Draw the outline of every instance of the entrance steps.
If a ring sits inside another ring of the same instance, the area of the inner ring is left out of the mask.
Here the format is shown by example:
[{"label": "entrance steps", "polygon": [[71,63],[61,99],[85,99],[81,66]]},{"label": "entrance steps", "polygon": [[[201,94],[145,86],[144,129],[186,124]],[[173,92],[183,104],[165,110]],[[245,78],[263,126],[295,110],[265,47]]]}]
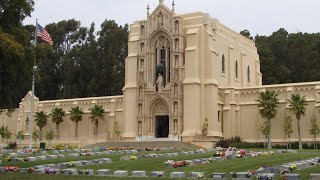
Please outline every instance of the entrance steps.
[{"label": "entrance steps", "polygon": [[136,140],[136,142],[160,142],[167,141],[167,142],[171,141],[175,142],[173,141],[178,141],[181,139],[177,137],[161,138],[154,138],[146,137],[148,138],[144,137],[137,137]]},{"label": "entrance steps", "polygon": [[183,150],[194,150],[199,149],[199,147],[190,143],[187,143],[179,141],[166,141],[162,140],[164,141],[147,141],[137,142],[139,141],[131,142],[107,142],[99,143],[87,146],[87,147],[84,148],[104,147],[117,147],[130,146],[134,148],[135,149],[143,149],[146,147],[153,148],[157,148],[172,147],[176,149]]}]

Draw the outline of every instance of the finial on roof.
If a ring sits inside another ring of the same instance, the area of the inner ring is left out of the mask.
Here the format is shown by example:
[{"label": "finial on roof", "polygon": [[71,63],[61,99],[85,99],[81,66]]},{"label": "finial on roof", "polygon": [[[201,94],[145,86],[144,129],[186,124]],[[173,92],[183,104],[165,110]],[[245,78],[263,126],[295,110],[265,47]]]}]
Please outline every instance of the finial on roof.
[{"label": "finial on roof", "polygon": [[174,0],[172,2],[172,12],[176,11],[175,10],[175,4]]},{"label": "finial on roof", "polygon": [[147,8],[147,16],[151,15],[150,14],[150,8],[148,3]]},{"label": "finial on roof", "polygon": [[162,5],[164,4],[164,0],[159,0],[159,4]]}]

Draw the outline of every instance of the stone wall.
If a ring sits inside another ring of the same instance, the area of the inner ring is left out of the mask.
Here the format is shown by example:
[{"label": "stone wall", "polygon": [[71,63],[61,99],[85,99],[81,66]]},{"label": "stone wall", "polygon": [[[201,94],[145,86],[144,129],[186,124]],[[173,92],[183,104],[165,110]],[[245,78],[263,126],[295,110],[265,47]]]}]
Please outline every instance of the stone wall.
[{"label": "stone wall", "polygon": [[[124,131],[123,104],[123,96],[112,96],[108,97],[97,97],[89,98],[69,99],[46,101],[39,101],[37,97],[35,99],[35,112],[43,111],[48,114],[55,108],[61,108],[67,113],[59,127],[60,133],[59,140],[55,139],[52,143],[66,143],[79,144],[83,145],[114,140],[113,129],[113,125],[115,121],[119,122],[121,133],[125,132]],[[0,115],[0,125],[8,126],[11,131],[15,134],[21,130],[25,132],[26,138],[22,143],[27,145],[29,142],[29,124],[31,105],[31,92],[29,92],[19,105],[19,108],[8,114],[8,110],[4,110]],[[98,135],[94,137],[94,125],[89,118],[90,114],[89,108],[95,105],[102,106],[105,111],[104,115],[106,119],[99,121]],[[78,137],[75,137],[75,123],[70,120],[70,108],[78,106],[83,109],[84,113],[82,121],[78,123]],[[47,125],[43,129],[43,135],[44,137],[46,132],[52,129],[56,132],[56,127],[49,116]],[[34,122],[33,125],[33,129],[39,129]],[[16,141],[14,134],[10,141]]]},{"label": "stone wall", "polygon": [[[19,112],[18,109],[9,109],[11,110],[5,109],[1,109],[0,112],[0,128],[3,125],[8,127],[12,133],[13,132],[15,135],[17,131],[17,121]],[[15,136],[13,134],[11,138],[9,141],[13,141],[15,140]],[[1,137],[0,138],[2,141]]]},{"label": "stone wall", "polygon": [[320,82],[312,82],[308,83],[302,83],[288,84],[272,85],[248,88],[226,89],[222,90],[224,100],[223,105],[220,99],[221,106],[223,109],[223,132],[225,138],[236,136],[240,136],[245,140],[251,142],[264,142],[265,140],[264,135],[259,131],[259,127],[265,120],[260,115],[256,100],[259,98],[259,92],[267,90],[275,90],[279,95],[278,97],[280,102],[278,106],[276,117],[271,120],[272,124],[271,134],[273,143],[277,143],[286,142],[285,136],[283,132],[283,124],[287,116],[291,116],[293,119],[293,126],[294,132],[292,135],[291,141],[298,141],[297,126],[295,116],[290,111],[289,103],[288,101],[293,93],[298,93],[303,96],[306,96],[307,104],[305,114],[301,119],[301,125],[302,141],[307,142],[312,142],[313,138],[308,131],[311,127],[311,119],[315,118],[319,119],[320,115],[319,110],[319,106],[317,103],[320,99],[319,92],[320,94]]}]

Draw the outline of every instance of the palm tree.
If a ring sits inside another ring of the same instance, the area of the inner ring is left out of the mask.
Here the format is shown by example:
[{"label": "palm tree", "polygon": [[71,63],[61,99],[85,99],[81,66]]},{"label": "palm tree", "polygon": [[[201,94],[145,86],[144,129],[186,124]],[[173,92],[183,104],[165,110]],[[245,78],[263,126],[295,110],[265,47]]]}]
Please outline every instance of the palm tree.
[{"label": "palm tree", "polygon": [[35,121],[37,126],[39,127],[40,131],[40,142],[42,139],[42,128],[47,125],[47,120],[49,116],[43,111],[39,111],[41,112],[37,112],[35,116]]},{"label": "palm tree", "polygon": [[63,121],[63,117],[65,116],[65,111],[61,108],[54,108],[53,110],[52,108],[51,114],[52,120],[56,125],[57,139],[59,139],[59,127],[60,123],[64,122]]},{"label": "palm tree", "polygon": [[71,110],[69,111],[71,115],[70,118],[72,121],[76,123],[75,130],[75,138],[79,137],[78,136],[78,121],[79,123],[82,119],[82,114],[84,114],[83,110],[78,105],[77,107],[71,108]]},{"label": "palm tree", "polygon": [[269,128],[268,127],[266,134],[268,138],[268,149],[270,149],[272,148],[271,143],[271,118],[272,120],[275,116],[277,112],[277,104],[279,103],[278,94],[274,91],[267,90],[266,92],[260,92],[258,102],[259,111],[262,117],[267,119],[266,125],[267,124]]},{"label": "palm tree", "polygon": [[99,120],[101,119],[105,119],[104,115],[103,113],[105,112],[102,106],[95,105],[95,106],[90,108],[89,111],[90,109],[90,117],[89,117],[95,125],[94,134],[95,135],[99,134],[98,133],[98,128]]},{"label": "palm tree", "polygon": [[290,101],[289,99],[290,107],[290,112],[291,112],[296,116],[297,122],[298,131],[299,145],[299,149],[302,149],[301,136],[301,131],[300,122],[301,116],[304,116],[305,114],[305,106],[307,105],[306,101],[305,96],[301,97],[300,94],[292,94],[291,97]]}]

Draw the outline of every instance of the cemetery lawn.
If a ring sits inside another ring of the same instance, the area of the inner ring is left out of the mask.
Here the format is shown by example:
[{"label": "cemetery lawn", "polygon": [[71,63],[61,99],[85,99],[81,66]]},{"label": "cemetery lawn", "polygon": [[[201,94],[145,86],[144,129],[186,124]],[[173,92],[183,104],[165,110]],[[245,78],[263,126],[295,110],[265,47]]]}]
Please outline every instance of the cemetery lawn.
[{"label": "cemetery lawn", "polygon": [[[211,173],[218,172],[224,172],[228,174],[231,172],[242,172],[253,169],[257,169],[262,166],[274,166],[309,158],[320,156],[320,151],[306,151],[299,151],[299,153],[276,154],[268,156],[252,157],[237,159],[230,159],[222,161],[217,161],[213,163],[191,166],[177,168],[173,168],[165,165],[163,162],[167,160],[190,160],[200,158],[204,158],[213,157],[212,153],[188,155],[180,155],[176,157],[147,158],[125,161],[120,161],[120,157],[125,156],[125,154],[109,155],[83,157],[58,159],[43,161],[30,162],[12,163],[9,165],[15,165],[21,167],[28,167],[36,165],[45,164],[65,162],[73,160],[73,161],[85,159],[95,159],[105,157],[111,158],[113,163],[105,164],[97,164],[80,167],[76,167],[79,169],[111,169],[112,171],[121,170],[128,170],[130,176],[131,171],[140,170],[146,171],[148,176],[153,171],[165,171],[165,177],[169,177],[170,172],[179,171],[186,172],[186,176],[189,176],[191,172],[205,172],[205,176],[208,177]],[[10,174],[4,173],[6,174],[0,174],[0,179],[73,179],[106,179],[106,177],[97,177],[75,176],[65,176],[61,175],[57,176],[51,175],[40,175],[16,173]],[[303,179],[308,179],[310,173],[320,172],[320,166],[310,168],[300,171],[296,171],[293,173],[301,173]],[[126,177],[121,179],[138,179],[136,178],[130,178]],[[118,179],[114,177],[108,177],[108,179]],[[140,152],[147,155],[150,152]],[[157,153],[165,153],[160,151],[156,152]],[[4,166],[4,162],[1,166]],[[149,177],[145,179],[151,179]]]},{"label": "cemetery lawn", "polygon": [[300,174],[301,175],[301,179],[309,179],[309,175],[315,173],[320,173],[320,165],[313,167],[304,169],[299,171],[298,171],[292,173]]},{"label": "cemetery lawn", "polygon": [[[32,167],[38,165],[51,164],[55,164],[65,162],[74,161],[85,160],[89,160],[103,158],[108,158],[112,159],[112,162],[117,161],[119,161],[120,157],[128,155],[131,155],[129,154],[107,154],[96,156],[88,156],[70,157],[66,156],[66,154],[64,154],[65,156],[65,158],[50,159],[44,160],[40,160],[31,162],[27,161],[21,162],[5,162],[3,157],[1,158],[3,162],[0,166],[17,166],[21,168],[25,168]],[[158,153],[171,153],[176,151],[171,150],[173,151],[148,151],[150,152],[142,151],[134,154],[139,154]],[[39,155],[29,155],[32,156],[41,156]],[[133,155],[134,153],[130,154]],[[30,156],[25,156],[28,157]]]},{"label": "cemetery lawn", "polygon": [[191,166],[177,168],[173,168],[169,166],[166,166],[163,162],[167,160],[190,160],[200,158],[205,158],[212,157],[211,153],[206,154],[186,155],[182,155],[177,157],[161,158],[147,159],[143,159],[124,161],[114,161],[110,164],[104,164],[98,165],[98,164],[86,166],[85,168],[90,169],[110,169],[114,171],[117,170],[129,170],[127,171],[144,170],[148,174],[153,171],[165,171],[167,178],[171,172],[180,171],[186,172],[186,175],[188,175],[192,172],[205,172],[205,176],[209,176],[211,173],[218,172],[224,172],[228,174],[231,172],[241,172],[254,169],[256,170],[262,166],[269,166],[269,167],[283,164],[313,157],[319,156],[320,154],[311,154],[307,153],[301,154],[290,153],[286,154],[277,154],[269,156],[252,157],[237,159],[229,159],[222,161],[217,161],[213,163]]}]

